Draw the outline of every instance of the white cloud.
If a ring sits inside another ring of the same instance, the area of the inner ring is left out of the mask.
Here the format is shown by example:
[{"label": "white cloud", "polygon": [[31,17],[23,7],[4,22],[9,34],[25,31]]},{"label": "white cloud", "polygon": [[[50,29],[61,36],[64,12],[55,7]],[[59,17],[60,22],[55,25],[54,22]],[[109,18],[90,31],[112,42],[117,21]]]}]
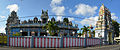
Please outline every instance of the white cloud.
[{"label": "white cloud", "polygon": [[115,16],[110,17],[114,20],[119,19],[117,18],[119,17]]},{"label": "white cloud", "polygon": [[115,14],[116,13],[111,13],[111,16],[114,16]]},{"label": "white cloud", "polygon": [[76,15],[78,15],[89,16],[93,16],[96,12],[97,8],[97,6],[93,6],[93,7],[89,5],[83,4],[79,4],[74,7],[77,8],[74,13]]},{"label": "white cloud", "polygon": [[61,1],[63,0],[52,0],[50,6],[54,7],[55,6],[61,4]]},{"label": "white cloud", "polygon": [[[61,4],[62,0],[52,0],[50,5],[52,9],[52,12],[56,14],[57,15],[64,15],[64,13],[65,7],[63,6],[58,6]],[[57,20],[63,21],[62,20],[62,16],[57,16]]]},{"label": "white cloud", "polygon": [[69,18],[68,17],[69,21],[72,21],[76,19],[73,18]]},{"label": "white cloud", "polygon": [[0,16],[0,18],[5,18],[5,16]]},{"label": "white cloud", "polygon": [[111,17],[112,16],[111,18],[114,20],[118,19],[118,17],[114,14],[116,13],[111,13]]},{"label": "white cloud", "polygon": [[69,9],[69,13],[73,14],[72,13],[72,9]]},{"label": "white cloud", "polygon": [[63,15],[64,14],[64,10],[65,10],[64,6],[56,6],[58,7],[53,7],[52,10],[56,15]]},{"label": "white cloud", "polygon": [[0,27],[0,33],[5,33],[5,27]]},{"label": "white cloud", "polygon": [[96,23],[98,19],[98,16],[94,16],[96,17],[92,17],[86,18],[80,21],[76,21],[74,22],[79,23],[83,25],[91,25],[95,26]]},{"label": "white cloud", "polygon": [[[94,16],[96,17],[92,17],[86,18],[80,21],[76,21],[74,22],[79,23],[83,25],[91,25],[95,26],[95,25],[98,20],[98,16]],[[111,18],[115,20],[115,19],[119,19],[118,18],[116,15],[115,17],[115,13],[111,13],[112,17]]]},{"label": "white cloud", "polygon": [[58,20],[63,21],[62,18],[62,16],[57,16],[57,21],[60,21]]},{"label": "white cloud", "polygon": [[10,12],[14,11],[17,12],[19,8],[17,4],[11,4],[13,5],[9,5],[5,8],[9,9]]}]

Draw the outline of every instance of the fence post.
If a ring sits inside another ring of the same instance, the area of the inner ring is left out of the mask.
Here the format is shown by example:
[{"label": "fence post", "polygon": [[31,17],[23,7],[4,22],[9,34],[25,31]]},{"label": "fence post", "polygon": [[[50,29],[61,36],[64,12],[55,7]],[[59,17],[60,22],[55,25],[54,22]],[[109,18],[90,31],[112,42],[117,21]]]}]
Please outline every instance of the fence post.
[{"label": "fence post", "polygon": [[7,46],[9,46],[9,38],[10,38],[8,34],[7,41]]},{"label": "fence post", "polygon": [[100,45],[102,45],[102,38],[100,38]]},{"label": "fence post", "polygon": [[34,48],[34,44],[35,46],[34,41],[34,37],[32,35],[31,40],[31,48]]},{"label": "fence post", "polygon": [[63,37],[61,37],[61,47],[59,48],[63,48]]},{"label": "fence post", "polygon": [[84,42],[84,46],[86,49],[87,43],[87,36],[85,36]]}]

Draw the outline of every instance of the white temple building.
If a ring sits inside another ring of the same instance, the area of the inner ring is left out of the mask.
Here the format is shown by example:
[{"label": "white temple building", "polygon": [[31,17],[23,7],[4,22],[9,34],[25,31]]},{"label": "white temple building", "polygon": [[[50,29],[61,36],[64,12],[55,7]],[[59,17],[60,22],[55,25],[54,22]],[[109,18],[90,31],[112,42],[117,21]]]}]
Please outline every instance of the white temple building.
[{"label": "white temple building", "polygon": [[99,38],[103,38],[103,43],[106,44],[113,44],[114,37],[112,25],[111,13],[108,8],[105,7],[103,3],[101,7],[100,7],[98,20],[96,24],[95,33],[95,37]]}]

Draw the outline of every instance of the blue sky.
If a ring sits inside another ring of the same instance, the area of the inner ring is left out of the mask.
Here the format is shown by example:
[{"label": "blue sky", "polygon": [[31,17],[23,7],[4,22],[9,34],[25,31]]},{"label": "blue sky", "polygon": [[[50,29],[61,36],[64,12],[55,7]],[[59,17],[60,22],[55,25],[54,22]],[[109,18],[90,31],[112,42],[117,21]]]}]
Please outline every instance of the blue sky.
[{"label": "blue sky", "polygon": [[[15,10],[18,14],[19,17],[28,16],[41,15],[41,11],[42,9],[46,11],[47,9],[49,14],[50,15],[60,15],[71,16],[75,16],[84,18],[86,19],[70,18],[69,17],[70,21],[71,21],[75,24],[79,24],[79,28],[80,28],[84,25],[90,25],[90,24],[94,26],[97,20],[100,7],[102,4],[102,3],[111,11],[112,17],[112,18],[120,23],[119,20],[120,22],[119,18],[120,20],[119,15],[120,17],[120,8],[119,10],[120,6],[119,7],[120,3],[120,0],[0,0],[0,20],[5,20],[7,19],[9,14],[10,14],[10,11]],[[0,22],[0,32],[5,32],[5,29],[4,28],[6,27],[5,23],[6,25],[6,21],[2,21],[4,22]],[[56,20],[60,20],[63,21],[60,19],[63,19],[63,17],[59,16],[54,18],[56,18]],[[33,18],[20,18],[20,20],[24,20],[31,19]],[[52,17],[54,16],[50,16],[50,19]],[[89,19],[91,20],[88,20]]]}]

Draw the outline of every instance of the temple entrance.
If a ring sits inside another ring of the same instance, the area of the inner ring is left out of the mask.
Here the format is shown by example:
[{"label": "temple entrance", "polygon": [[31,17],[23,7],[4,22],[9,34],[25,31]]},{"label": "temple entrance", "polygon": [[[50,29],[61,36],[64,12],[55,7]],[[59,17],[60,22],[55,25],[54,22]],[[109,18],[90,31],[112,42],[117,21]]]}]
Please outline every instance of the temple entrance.
[{"label": "temple entrance", "polygon": [[28,36],[28,32],[22,32],[22,36]]},{"label": "temple entrance", "polygon": [[108,40],[109,44],[112,44],[113,43],[112,34],[110,31],[108,34]]},{"label": "temple entrance", "polygon": [[35,32],[35,36],[38,36],[38,32]]},{"label": "temple entrance", "polygon": [[67,33],[64,33],[64,36],[67,36]]},{"label": "temple entrance", "polygon": [[31,33],[30,31],[30,36],[38,36],[38,32],[36,32],[32,31]]},{"label": "temple entrance", "polygon": [[41,31],[40,36],[47,36],[47,33],[43,32],[42,33]]}]

